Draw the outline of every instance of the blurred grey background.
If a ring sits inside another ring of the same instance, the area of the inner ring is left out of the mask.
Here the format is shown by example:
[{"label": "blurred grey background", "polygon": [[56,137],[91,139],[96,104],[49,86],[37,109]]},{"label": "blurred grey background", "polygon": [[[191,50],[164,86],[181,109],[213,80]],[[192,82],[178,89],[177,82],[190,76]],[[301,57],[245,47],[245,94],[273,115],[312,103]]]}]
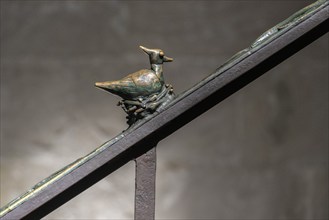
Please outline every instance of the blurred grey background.
[{"label": "blurred grey background", "polygon": [[[115,104],[120,100],[93,87],[94,82],[118,79],[130,73],[149,66],[148,58],[137,46],[163,49],[168,56],[175,58],[174,63],[166,63],[164,70],[166,81],[172,84],[178,94],[189,88],[212,72],[234,54],[250,45],[260,34],[313,1],[251,1],[1,1],[1,207],[36,183],[67,164],[88,153],[126,128],[124,112]],[[309,46],[166,139],[159,144],[158,155],[156,217],[160,219],[309,219],[328,219],[328,34]],[[134,163],[131,162],[47,216],[46,219],[129,219],[133,217],[134,194]]]}]

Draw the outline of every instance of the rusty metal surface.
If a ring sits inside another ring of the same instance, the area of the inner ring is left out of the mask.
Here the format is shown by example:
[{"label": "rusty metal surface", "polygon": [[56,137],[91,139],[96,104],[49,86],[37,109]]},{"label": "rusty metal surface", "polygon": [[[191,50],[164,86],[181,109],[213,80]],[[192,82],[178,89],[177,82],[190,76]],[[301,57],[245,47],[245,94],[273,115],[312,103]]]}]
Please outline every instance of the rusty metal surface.
[{"label": "rusty metal surface", "polygon": [[69,170],[64,170],[60,177],[54,176],[57,180],[52,183],[45,186],[27,200],[12,207],[9,211],[2,215],[2,219],[9,219],[40,218],[47,214],[106,176],[126,163],[151,149],[150,143],[155,143],[164,138],[227,97],[281,62],[318,38],[328,32],[328,5],[301,22],[290,27],[281,34],[262,43],[252,50],[249,51],[247,56],[243,57],[238,62],[226,68],[221,67],[215,73],[192,89],[182,95],[168,108],[141,124],[133,130],[125,132],[114,139],[106,143],[89,155],[88,159],[80,163],[81,159],[76,161]]},{"label": "rusty metal surface", "polygon": [[135,220],[143,220],[147,219],[150,220],[154,219],[155,215],[155,191],[156,169],[156,146],[144,154],[136,158],[136,169],[135,192]]}]

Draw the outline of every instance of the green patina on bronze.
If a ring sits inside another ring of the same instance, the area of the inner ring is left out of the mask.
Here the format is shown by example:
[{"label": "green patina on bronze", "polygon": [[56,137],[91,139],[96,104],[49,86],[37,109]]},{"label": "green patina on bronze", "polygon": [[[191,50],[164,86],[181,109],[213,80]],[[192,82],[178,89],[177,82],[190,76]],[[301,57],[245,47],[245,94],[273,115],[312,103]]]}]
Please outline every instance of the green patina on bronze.
[{"label": "green patina on bronze", "polygon": [[162,87],[164,83],[159,79],[153,70],[144,69],[129,75],[120,80],[116,81],[102,82],[96,83],[96,86],[121,97],[128,100],[136,100],[141,97],[143,98],[148,96],[151,94],[160,92]]},{"label": "green patina on bronze", "polygon": [[163,76],[163,68],[162,66],[164,62],[170,62],[174,59],[165,56],[163,51],[160,49],[151,49],[141,46],[139,47],[149,56],[151,67],[151,69],[143,69],[133,73],[119,80],[94,83],[96,86],[106,91],[119,96],[124,99],[118,103],[124,110],[128,114],[127,119],[128,119],[127,123],[131,126],[139,120],[146,117],[165,106],[169,101],[173,100],[175,96],[171,85],[166,85]]}]

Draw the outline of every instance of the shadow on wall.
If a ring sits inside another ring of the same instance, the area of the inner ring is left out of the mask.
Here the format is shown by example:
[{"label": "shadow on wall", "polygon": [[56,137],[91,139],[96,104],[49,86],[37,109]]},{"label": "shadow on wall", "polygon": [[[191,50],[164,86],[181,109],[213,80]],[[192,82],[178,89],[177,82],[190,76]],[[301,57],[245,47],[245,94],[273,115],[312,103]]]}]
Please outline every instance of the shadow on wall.
[{"label": "shadow on wall", "polygon": [[[1,207],[45,177],[67,164],[91,151],[126,128],[124,112],[115,105],[119,99],[93,88],[94,82],[121,78],[127,74],[143,68],[148,68],[148,58],[138,49],[138,45],[161,48],[176,61],[165,66],[164,70],[166,81],[172,84],[178,94],[200,81],[238,51],[250,45],[261,33],[310,3],[309,1],[188,1],[133,2],[129,1],[1,1]],[[328,34],[299,53],[203,115],[160,143],[158,149],[157,196],[157,219],[315,219],[328,218],[328,58]],[[99,219],[103,218],[124,219],[133,218],[134,166],[133,162],[119,170],[49,215],[47,219]]]}]

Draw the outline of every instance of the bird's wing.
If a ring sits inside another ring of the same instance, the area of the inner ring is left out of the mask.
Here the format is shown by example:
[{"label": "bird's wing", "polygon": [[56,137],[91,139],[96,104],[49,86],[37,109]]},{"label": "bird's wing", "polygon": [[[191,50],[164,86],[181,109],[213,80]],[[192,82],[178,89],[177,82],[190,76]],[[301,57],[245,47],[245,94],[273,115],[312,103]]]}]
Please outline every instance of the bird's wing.
[{"label": "bird's wing", "polygon": [[162,86],[160,81],[158,77],[155,75],[154,71],[145,69],[139,71],[134,74],[133,74],[131,78],[138,88],[140,88],[140,90],[144,90],[146,94],[151,94],[157,92],[161,89]]}]

